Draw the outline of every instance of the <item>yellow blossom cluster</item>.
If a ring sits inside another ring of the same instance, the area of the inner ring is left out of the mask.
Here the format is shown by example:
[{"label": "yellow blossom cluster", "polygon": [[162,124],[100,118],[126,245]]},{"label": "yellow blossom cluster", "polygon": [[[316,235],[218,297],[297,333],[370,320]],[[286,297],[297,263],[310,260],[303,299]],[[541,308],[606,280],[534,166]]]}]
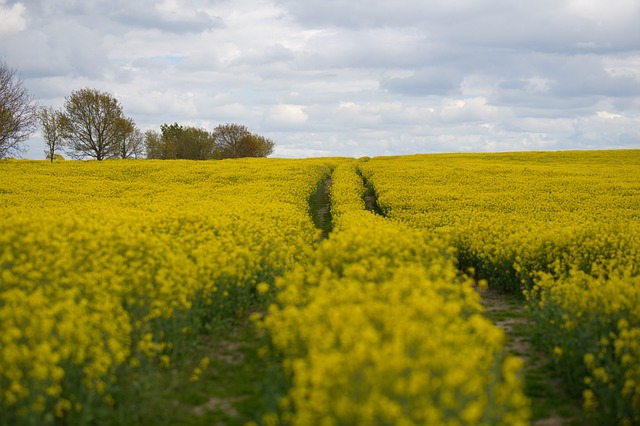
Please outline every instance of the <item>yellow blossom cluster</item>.
[{"label": "yellow blossom cluster", "polygon": [[[210,162],[156,161],[61,162],[15,161],[0,162],[0,377],[0,425],[39,425],[63,422],[83,424],[97,405],[120,406],[135,402],[118,400],[118,377],[155,365],[168,368],[184,342],[201,332],[201,324],[245,314],[270,300],[273,279],[299,262],[319,235],[308,213],[308,197],[334,167],[334,160],[303,160],[247,159]],[[204,361],[192,375],[196,379],[205,365]]]},{"label": "yellow blossom cluster", "polygon": [[640,424],[640,352],[638,341],[640,334],[640,150],[582,152],[420,155],[403,157],[375,158],[360,165],[361,172],[375,187],[380,207],[389,218],[417,229],[430,230],[446,239],[457,251],[459,266],[464,269],[472,267],[479,278],[487,279],[490,285],[502,290],[527,293],[541,342],[551,353],[574,388],[582,387],[585,408],[597,410],[604,418],[619,424]]},{"label": "yellow blossom cluster", "polygon": [[548,273],[540,273],[532,293],[533,311],[540,320],[538,333],[545,338],[547,345],[557,345],[562,354],[557,361],[563,371],[571,374],[570,378],[577,386],[584,385],[583,395],[585,409],[600,411],[604,418],[615,419],[616,424],[631,425],[640,423],[640,275],[631,276],[628,272],[594,276],[573,268],[568,274],[557,277]]},{"label": "yellow blossom cluster", "polygon": [[521,360],[504,354],[504,333],[481,315],[482,308],[471,281],[461,277],[443,240],[364,211],[362,180],[356,172],[358,162],[339,163],[332,176],[332,210],[335,227],[329,238],[322,241],[306,264],[302,263],[277,280],[277,301],[259,322],[269,332],[274,346],[284,359],[283,364],[291,379],[291,387],[282,401],[280,415],[265,415],[265,424],[368,424],[528,425],[529,408],[518,373]]}]

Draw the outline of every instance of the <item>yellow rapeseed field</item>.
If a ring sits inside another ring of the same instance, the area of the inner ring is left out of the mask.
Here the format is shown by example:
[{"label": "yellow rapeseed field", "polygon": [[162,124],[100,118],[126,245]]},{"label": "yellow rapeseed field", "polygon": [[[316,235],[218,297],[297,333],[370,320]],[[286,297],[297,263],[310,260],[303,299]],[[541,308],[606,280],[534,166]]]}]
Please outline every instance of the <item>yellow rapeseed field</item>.
[{"label": "yellow rapeseed field", "polygon": [[428,230],[442,237],[456,250],[461,269],[474,268],[477,277],[502,290],[522,292],[528,297],[541,342],[553,357],[573,388],[581,389],[585,409],[597,411],[608,422],[625,425],[640,424],[640,280],[640,150],[621,151],[495,154],[435,155],[377,158],[361,164],[360,171],[375,187],[380,208],[390,218],[413,228]]},{"label": "yellow rapeseed field", "polygon": [[[170,371],[186,346],[210,325],[248,316],[269,339],[264,354],[281,363],[285,383],[278,408],[262,416],[259,424],[527,425],[531,419],[530,403],[523,391],[522,360],[507,353],[505,333],[484,316],[477,287],[487,285],[524,296],[534,318],[540,342],[581,397],[585,408],[611,424],[640,425],[640,151],[596,151],[590,152],[425,155],[352,159],[250,159],[215,161],[122,161],[88,162],[0,161],[0,425],[100,424],[102,413],[129,404],[122,379],[153,368]],[[312,199],[330,177],[331,232],[325,238],[314,225]],[[378,214],[366,209],[367,186],[376,190]],[[205,357],[198,361],[188,383],[197,382],[210,361]]]},{"label": "yellow rapeseed field", "polygon": [[72,162],[2,161],[0,169],[0,424],[39,425],[61,421],[84,424],[96,406],[118,404],[118,378],[153,362],[168,366],[181,345],[198,332],[202,321],[245,314],[269,294],[274,278],[298,263],[319,235],[308,215],[308,197],[333,166],[330,160],[242,160],[210,162],[111,161],[105,162]]}]

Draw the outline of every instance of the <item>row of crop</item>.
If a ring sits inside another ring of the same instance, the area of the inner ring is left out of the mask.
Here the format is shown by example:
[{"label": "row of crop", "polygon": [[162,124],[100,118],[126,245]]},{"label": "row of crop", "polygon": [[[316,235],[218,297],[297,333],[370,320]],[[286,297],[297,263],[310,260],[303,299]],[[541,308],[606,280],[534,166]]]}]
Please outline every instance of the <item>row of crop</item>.
[{"label": "row of crop", "polygon": [[[613,224],[590,221],[568,229],[550,224],[533,231],[535,236],[504,232],[510,239],[497,238],[489,243],[485,233],[477,233],[485,238],[484,251],[469,243],[468,236],[460,236],[459,244],[467,262],[478,270],[483,278],[495,283],[502,289],[521,289],[528,299],[531,312],[535,320],[537,340],[553,357],[570,388],[582,394],[584,408],[596,413],[599,421],[610,421],[616,424],[640,424],[640,347],[634,340],[640,333],[640,225],[630,222]],[[492,231],[498,233],[505,228],[497,226]]]},{"label": "row of crop", "polygon": [[319,181],[330,172],[330,163],[317,160],[304,162],[241,160],[233,162],[200,163],[184,162],[144,162],[74,163],[16,162],[0,163],[0,205],[0,366],[0,425],[81,424],[131,422],[136,402],[129,397],[130,390],[148,369],[169,368],[186,345],[198,338],[205,325],[244,316],[268,302],[273,279],[298,262],[318,235],[307,213],[307,199]]},{"label": "row of crop", "polygon": [[475,268],[478,278],[487,279],[491,285],[502,290],[526,293],[535,321],[539,343],[548,350],[572,388],[582,395],[584,408],[597,413],[599,422],[618,424],[640,424],[640,356],[636,338],[640,333],[640,228],[637,221],[640,208],[640,151],[604,151],[599,152],[547,153],[528,153],[495,155],[419,156],[403,158],[375,159],[361,166],[363,172],[374,185],[379,197],[379,203],[390,217],[418,229],[430,229],[441,234],[457,247],[460,268]]},{"label": "row of crop", "polygon": [[510,425],[527,424],[529,413],[528,400],[524,397],[519,376],[520,360],[503,353],[504,334],[482,316],[479,299],[469,280],[461,278],[443,241],[389,221],[364,210],[362,180],[356,173],[357,162],[341,163],[332,174],[332,213],[336,225],[329,238],[322,241],[306,264],[301,264],[277,280],[277,301],[258,322],[266,329],[291,381],[289,390],[281,402],[282,411],[265,417],[265,424],[389,424]]}]

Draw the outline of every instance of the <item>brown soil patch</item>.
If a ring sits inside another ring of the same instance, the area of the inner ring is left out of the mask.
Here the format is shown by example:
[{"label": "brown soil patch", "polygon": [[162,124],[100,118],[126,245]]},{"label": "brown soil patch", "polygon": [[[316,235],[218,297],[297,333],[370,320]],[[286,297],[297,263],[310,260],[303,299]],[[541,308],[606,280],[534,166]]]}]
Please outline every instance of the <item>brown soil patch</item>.
[{"label": "brown soil patch", "polygon": [[530,319],[523,316],[518,316],[525,313],[524,303],[519,304],[505,297],[495,290],[490,288],[479,290],[481,301],[484,306],[487,313],[500,313],[511,312],[517,316],[496,320],[495,325],[502,329],[508,337],[507,350],[521,357],[526,363],[529,359],[529,355],[530,348],[528,338],[516,335],[513,328],[518,325],[530,323]]},{"label": "brown soil patch", "polygon": [[224,412],[227,416],[232,417],[238,417],[239,414],[235,408],[233,404],[246,398],[244,397],[222,398],[212,397],[204,404],[194,407],[193,412],[198,416],[202,416],[209,412]]}]

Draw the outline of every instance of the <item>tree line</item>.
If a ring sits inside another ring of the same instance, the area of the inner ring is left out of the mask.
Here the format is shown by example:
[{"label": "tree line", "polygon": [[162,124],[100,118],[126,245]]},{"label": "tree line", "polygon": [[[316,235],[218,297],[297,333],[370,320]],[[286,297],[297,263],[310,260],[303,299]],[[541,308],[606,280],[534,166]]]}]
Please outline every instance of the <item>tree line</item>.
[{"label": "tree line", "polygon": [[8,67],[5,62],[0,61],[0,158],[21,154],[25,149],[24,143],[39,126],[46,146],[45,155],[52,162],[63,153],[77,159],[92,158],[98,160],[114,158],[185,159],[199,160],[250,157],[266,157],[273,153],[275,144],[272,140],[249,131],[246,126],[238,124],[220,124],[210,132],[202,128],[181,125],[177,123],[160,125],[160,131],[149,130],[143,133],[130,118],[125,116],[118,100],[109,93],[89,88],[75,90],[66,98],[62,109],[56,110],[50,107],[39,107],[25,88],[15,69]]}]

